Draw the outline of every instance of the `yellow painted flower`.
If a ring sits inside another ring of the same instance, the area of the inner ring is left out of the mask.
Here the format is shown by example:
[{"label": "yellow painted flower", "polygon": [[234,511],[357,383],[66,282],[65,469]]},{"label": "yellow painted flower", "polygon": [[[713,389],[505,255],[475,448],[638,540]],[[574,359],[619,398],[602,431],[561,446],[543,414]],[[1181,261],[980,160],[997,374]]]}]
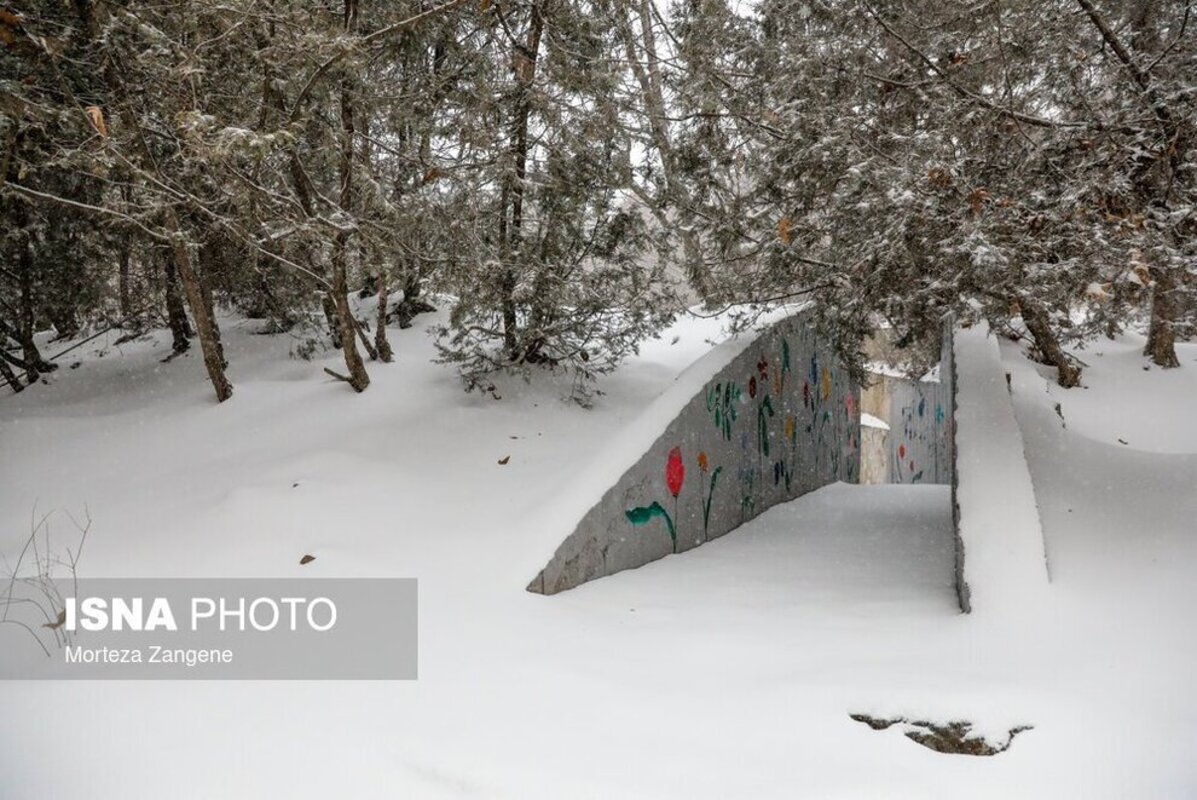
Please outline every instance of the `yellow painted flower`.
[{"label": "yellow painted flower", "polygon": [[831,377],[828,369],[824,367],[822,375],[822,399],[826,400],[830,397],[831,391]]},{"label": "yellow painted flower", "polygon": [[697,457],[698,466],[703,473],[707,472],[709,468],[709,461],[705,451],[700,451]]}]

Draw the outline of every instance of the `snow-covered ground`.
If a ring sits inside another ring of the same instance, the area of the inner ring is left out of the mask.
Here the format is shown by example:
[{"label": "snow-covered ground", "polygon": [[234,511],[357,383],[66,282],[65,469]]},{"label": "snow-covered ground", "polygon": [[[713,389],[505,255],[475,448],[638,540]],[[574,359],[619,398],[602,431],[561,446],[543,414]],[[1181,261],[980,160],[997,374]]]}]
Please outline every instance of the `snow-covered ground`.
[{"label": "snow-covered ground", "polygon": [[[413,682],[0,682],[0,794],[1,798],[284,797],[656,798],[807,797],[1185,798],[1197,796],[1197,631],[1192,576],[1197,570],[1197,346],[1182,347],[1183,370],[1143,372],[1131,341],[1086,350],[1088,390],[1056,390],[1012,346],[1005,349],[1052,562],[1051,601],[1033,618],[992,622],[955,613],[948,497],[943,487],[826,487],[704,547],[549,598],[522,591],[569,524],[552,520],[555,500],[720,332],[716,321],[685,320],[600,385],[605,392],[591,411],[560,400],[569,383],[502,381],[499,400],[463,393],[449,369],[428,363],[432,346],[419,329],[393,333],[398,362],[372,368],[373,386],[361,397],[323,375],[318,361],[288,360],[289,338],[253,336],[245,322],[225,330],[236,396],[215,406],[197,354],[163,365],[167,340],[79,351],[81,364],[18,396],[0,399],[0,553],[9,556],[28,530],[32,509],[89,510],[94,523],[80,571],[91,576],[410,576],[420,579],[420,679]],[[993,734],[1028,723],[1009,751],[990,758],[940,754],[848,719],[854,713],[968,721]],[[72,530],[62,517],[53,530],[66,539]]]}]

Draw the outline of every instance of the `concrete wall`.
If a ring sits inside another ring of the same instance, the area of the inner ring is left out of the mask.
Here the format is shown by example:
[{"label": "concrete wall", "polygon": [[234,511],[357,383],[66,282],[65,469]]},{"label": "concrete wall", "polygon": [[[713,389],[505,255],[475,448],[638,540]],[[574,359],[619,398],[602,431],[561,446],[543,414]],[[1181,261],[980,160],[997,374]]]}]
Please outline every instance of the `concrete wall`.
[{"label": "concrete wall", "polygon": [[[951,446],[950,427],[952,423],[951,404],[948,385],[942,380],[932,381],[895,380],[890,387],[889,475],[890,483],[917,483],[950,484],[952,479],[953,457]],[[941,364],[941,376],[944,370]]]},{"label": "concrete wall", "polygon": [[862,414],[861,433],[861,461],[859,483],[868,485],[889,484],[889,426],[876,416]]},{"label": "concrete wall", "polygon": [[[950,356],[952,344],[952,330],[948,323],[944,331],[941,361],[936,379],[915,381],[895,375],[877,373],[870,375],[870,385],[862,393],[862,412],[877,417],[889,426],[885,439],[886,465],[882,471],[871,464],[867,471],[868,482],[949,484],[952,480],[953,462],[951,427],[953,423],[951,408],[953,362]],[[874,443],[880,439],[879,435],[873,435]]]},{"label": "concrete wall", "polygon": [[818,340],[805,314],[798,313],[767,330],[707,382],[637,460],[583,517],[527,589],[550,594],[699,545],[730,531],[769,508],[837,480],[858,481],[860,451],[859,388],[835,358],[829,346]]},{"label": "concrete wall", "polygon": [[878,372],[871,372],[868,377],[868,385],[861,390],[861,414],[869,414],[889,424],[891,407],[891,387],[894,382],[901,379],[895,376],[888,375]]}]

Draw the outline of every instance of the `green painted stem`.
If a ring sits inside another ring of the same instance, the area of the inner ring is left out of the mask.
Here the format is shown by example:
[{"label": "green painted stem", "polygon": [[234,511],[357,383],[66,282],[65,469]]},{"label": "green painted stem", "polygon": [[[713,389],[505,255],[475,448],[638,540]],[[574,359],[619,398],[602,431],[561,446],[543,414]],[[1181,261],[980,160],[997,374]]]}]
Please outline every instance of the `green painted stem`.
[{"label": "green painted stem", "polygon": [[647,524],[657,517],[663,518],[667,526],[673,550],[676,554],[676,532],[673,520],[664,507],[658,502],[654,501],[649,507],[638,507],[625,511],[626,517],[633,526],[639,527]]}]

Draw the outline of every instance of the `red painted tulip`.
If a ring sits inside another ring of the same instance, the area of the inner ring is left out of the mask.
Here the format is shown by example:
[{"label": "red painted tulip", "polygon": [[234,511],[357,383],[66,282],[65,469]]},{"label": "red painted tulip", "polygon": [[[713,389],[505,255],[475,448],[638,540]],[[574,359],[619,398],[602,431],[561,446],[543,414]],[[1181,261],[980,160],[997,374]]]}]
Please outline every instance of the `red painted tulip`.
[{"label": "red painted tulip", "polygon": [[666,468],[666,480],[668,489],[672,496],[676,499],[680,493],[684,479],[685,471],[680,448],[675,446],[669,453]]}]

